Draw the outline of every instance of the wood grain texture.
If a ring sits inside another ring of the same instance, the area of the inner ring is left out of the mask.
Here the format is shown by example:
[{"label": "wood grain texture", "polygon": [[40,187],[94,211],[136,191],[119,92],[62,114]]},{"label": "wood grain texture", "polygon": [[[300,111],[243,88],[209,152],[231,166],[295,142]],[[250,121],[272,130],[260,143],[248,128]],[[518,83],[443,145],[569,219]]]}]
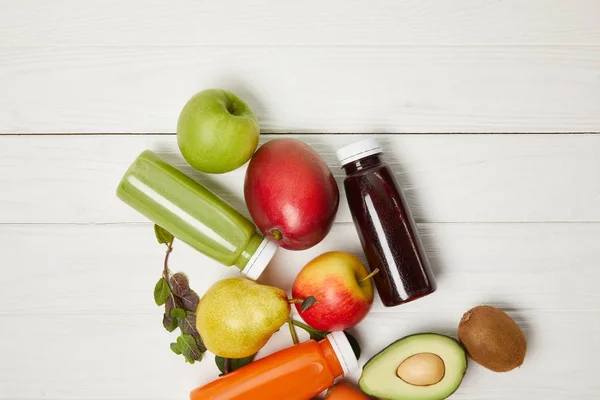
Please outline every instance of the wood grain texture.
[{"label": "wood grain texture", "polygon": [[[254,0],[229,2],[137,0],[0,0],[0,248],[3,258],[0,280],[0,400],[162,400],[187,398],[191,389],[218,377],[211,355],[192,367],[167,348],[173,336],[161,328],[162,313],[152,300],[152,287],[159,276],[164,249],[154,238],[151,223],[116,198],[115,189],[126,168],[141,151],[151,148],[247,214],[242,193],[245,167],[225,175],[205,175],[191,169],[181,158],[173,135],[150,135],[174,132],[181,107],[195,92],[212,86],[233,90],[250,104],[266,133],[320,133],[294,136],[309,143],[326,159],[340,187],[344,176],[338,165],[334,150],[367,135],[326,135],[332,133],[600,132],[600,2],[593,0],[479,0],[327,1],[281,2]],[[424,330],[454,335],[462,312],[483,302],[503,308],[522,326],[528,339],[528,356],[521,370],[496,375],[473,363],[453,400],[587,400],[599,397],[596,356],[600,351],[600,296],[597,289],[600,234],[600,135],[406,135],[378,135],[412,209],[440,287],[434,295],[394,309],[384,308],[378,298],[366,319],[354,331],[364,348],[361,363],[399,337]],[[363,257],[342,190],[340,210],[331,232],[321,244],[303,253],[280,250],[260,281],[289,291],[297,273],[307,261],[328,250],[344,250]],[[217,280],[238,275],[177,241],[170,265],[174,271],[185,271],[200,295]],[[260,353],[261,357],[292,344],[287,329],[280,330]],[[44,135],[53,133],[140,133],[148,135]],[[261,143],[281,136],[263,135]]]},{"label": "wood grain texture", "polygon": [[[152,301],[152,288],[160,273],[164,248],[155,242],[151,224],[78,226],[74,225],[0,225],[0,242],[11,249],[5,253],[5,265],[11,265],[0,276],[0,324],[2,328],[0,375],[0,399],[164,399],[185,398],[191,388],[216,378],[217,370],[209,356],[199,365],[189,366],[169,351],[168,344],[173,337],[161,328],[161,311]],[[597,261],[599,256],[600,224],[572,224],[419,224],[440,285],[438,292],[417,302],[391,309],[382,307],[378,299],[367,318],[354,331],[364,347],[361,364],[392,341],[404,335],[427,330],[455,336],[461,314],[474,305],[484,303],[496,305],[508,311],[523,328],[529,340],[528,354],[524,367],[509,374],[494,374],[471,362],[465,381],[453,399],[593,399],[600,387],[594,376],[594,357],[599,352],[597,337],[600,333],[600,300],[596,289]],[[358,239],[351,224],[337,224],[324,242],[311,250],[300,252],[280,251],[262,279],[263,283],[279,285],[289,292],[293,279],[305,262],[324,251],[338,249],[360,254]],[[235,271],[218,265],[180,242],[176,242],[171,264],[172,271],[186,271],[193,286],[200,294],[219,279],[238,275]],[[288,332],[283,328],[261,352],[261,357],[291,344]]]},{"label": "wood grain texture", "polygon": [[[128,314],[84,315],[67,316],[45,315],[0,316],[3,332],[0,348],[4,362],[0,364],[0,399],[21,400],[97,400],[158,400],[187,399],[192,388],[217,378],[218,372],[209,353],[201,363],[191,366],[169,351],[168,344],[174,338],[160,328],[160,315]],[[505,374],[495,374],[472,362],[463,383],[450,400],[497,400],[509,398],[516,400],[583,400],[594,399],[600,387],[594,368],[577,368],[594,364],[600,348],[597,337],[600,333],[599,314],[595,313],[573,311],[564,312],[508,313],[522,325],[526,322],[534,326],[524,330],[531,346],[525,363],[521,369]],[[372,314],[355,331],[365,347],[361,364],[391,342],[418,329],[431,328],[433,323],[423,323],[423,314]],[[433,312],[427,315],[427,321],[435,321],[436,331],[455,331],[462,312]],[[261,357],[292,344],[286,328],[277,333],[259,355]],[[565,347],[565,337],[571,337],[577,331],[577,339]],[[587,321],[586,329],[581,329],[582,321]],[[348,378],[353,381],[358,378],[356,373]],[[27,351],[33,342],[36,350]],[[299,331],[302,341],[308,338]]]},{"label": "wood grain texture", "polygon": [[[386,159],[392,165],[418,222],[539,222],[600,221],[600,135],[387,135],[378,137],[384,146]],[[0,136],[0,222],[31,223],[91,223],[146,222],[146,219],[117,199],[115,193],[118,182],[137,155],[146,149],[152,149],[212,190],[248,216],[242,194],[245,167],[224,175],[207,175],[193,170],[180,156],[175,136],[34,136]],[[334,151],[346,144],[368,137],[368,135],[301,135],[296,137],[313,146],[324,158],[332,170],[342,193],[337,222],[350,222],[351,218],[343,190],[344,173],[340,168]],[[261,137],[262,143],[282,136],[271,135]]]},{"label": "wood grain texture", "polygon": [[186,101],[197,91],[211,87],[231,89],[245,99],[256,113],[264,132],[583,132],[600,131],[600,46],[349,46],[239,46],[235,47],[178,45],[118,46],[0,46],[0,133],[61,132],[127,132],[158,133],[174,131],[179,113]]},{"label": "wood grain texture", "polygon": [[405,0],[401,2],[375,2],[362,0],[306,1],[295,3],[253,0],[222,2],[183,0],[173,3],[156,0],[88,0],[84,3],[74,0],[56,0],[50,3],[44,0],[0,0],[0,44],[9,45],[113,46],[132,45],[218,45],[222,46],[263,45],[321,46],[326,45],[420,45],[443,44],[447,45],[546,44],[600,44],[600,7],[596,0],[532,0],[526,1],[514,0],[492,1],[468,0],[455,1],[433,0]]},{"label": "wood grain texture", "polygon": [[[596,260],[600,257],[600,249],[596,245],[600,235],[600,224],[418,224],[440,288],[435,294],[398,308],[384,308],[377,298],[372,313],[427,313],[433,311],[467,310],[471,306],[484,302],[512,309],[567,311],[574,310],[600,312],[600,295],[595,289]],[[88,225],[0,225],[0,238],[12,248],[6,262],[11,268],[2,273],[3,288],[0,314],[7,314],[156,313],[157,309],[151,297],[154,284],[160,276],[165,247],[156,243],[151,224]],[[365,260],[353,224],[336,224],[324,241],[308,251],[297,252],[280,250],[261,278],[261,282],[276,285],[290,292],[295,276],[308,261],[327,251],[338,250],[350,252]],[[201,294],[219,279],[240,275],[236,269],[221,266],[179,241],[176,250],[172,255],[171,268],[188,273],[196,291]],[[126,304],[119,301],[123,295],[127,300]]]}]

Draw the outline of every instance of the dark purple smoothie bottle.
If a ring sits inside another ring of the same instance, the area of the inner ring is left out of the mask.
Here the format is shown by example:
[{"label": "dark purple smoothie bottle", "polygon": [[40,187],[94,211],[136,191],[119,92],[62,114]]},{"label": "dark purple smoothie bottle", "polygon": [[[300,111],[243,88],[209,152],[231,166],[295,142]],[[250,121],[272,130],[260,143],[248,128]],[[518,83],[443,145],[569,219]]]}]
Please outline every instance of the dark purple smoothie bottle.
[{"label": "dark purple smoothie bottle", "polygon": [[347,200],[358,235],[369,266],[372,271],[378,268],[379,272],[373,278],[383,304],[388,307],[399,305],[433,293],[436,289],[436,283],[411,212],[391,168],[382,159],[382,150],[376,139],[367,139],[346,146],[338,150],[337,155],[347,175],[344,184]]}]

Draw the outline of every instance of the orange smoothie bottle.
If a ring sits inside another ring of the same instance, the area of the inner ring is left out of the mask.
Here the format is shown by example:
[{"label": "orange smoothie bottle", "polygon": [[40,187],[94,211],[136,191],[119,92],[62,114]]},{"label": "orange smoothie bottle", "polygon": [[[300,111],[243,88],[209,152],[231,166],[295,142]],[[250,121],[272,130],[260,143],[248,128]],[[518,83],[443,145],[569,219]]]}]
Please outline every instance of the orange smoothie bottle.
[{"label": "orange smoothie bottle", "polygon": [[351,346],[343,332],[334,332],[327,335],[325,339],[318,342],[311,340],[293,346],[253,362],[210,383],[191,392],[190,400],[308,400],[331,386],[336,378],[347,374],[358,368],[358,363]]}]

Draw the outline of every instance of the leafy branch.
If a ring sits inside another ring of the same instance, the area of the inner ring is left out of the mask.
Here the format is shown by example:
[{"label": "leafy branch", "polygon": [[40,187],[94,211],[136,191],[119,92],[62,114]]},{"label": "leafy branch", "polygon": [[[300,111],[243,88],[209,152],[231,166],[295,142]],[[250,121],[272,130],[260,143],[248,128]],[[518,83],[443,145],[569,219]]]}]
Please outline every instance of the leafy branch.
[{"label": "leafy branch", "polygon": [[173,249],[174,236],[156,224],[154,230],[158,243],[167,245],[162,274],[154,289],[154,300],[158,306],[164,305],[163,326],[167,331],[172,332],[179,327],[181,333],[175,342],[169,345],[174,354],[183,355],[186,361],[192,364],[196,361],[201,360],[206,348],[196,328],[196,311],[199,301],[199,297],[189,286],[188,278],[182,273],[171,274],[168,265],[169,257]]}]

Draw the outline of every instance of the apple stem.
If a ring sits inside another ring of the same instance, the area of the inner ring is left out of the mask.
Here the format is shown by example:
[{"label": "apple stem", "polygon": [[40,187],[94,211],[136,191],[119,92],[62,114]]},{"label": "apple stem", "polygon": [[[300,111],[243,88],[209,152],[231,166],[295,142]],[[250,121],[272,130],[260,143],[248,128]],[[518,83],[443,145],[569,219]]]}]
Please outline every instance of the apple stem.
[{"label": "apple stem", "polygon": [[289,317],[288,320],[288,324],[291,336],[294,344],[298,344],[299,342],[299,340],[296,331],[295,332],[293,321],[291,317]]},{"label": "apple stem", "polygon": [[362,283],[366,281],[371,278],[378,273],[379,273],[379,269],[377,268],[365,277],[360,280],[359,283]]},{"label": "apple stem", "polygon": [[292,298],[287,300],[289,304],[299,304],[303,303],[305,299],[297,298]]},{"label": "apple stem", "polygon": [[283,235],[280,230],[276,229],[273,229],[271,232],[272,237],[276,240],[278,240],[278,241],[282,239]]}]

